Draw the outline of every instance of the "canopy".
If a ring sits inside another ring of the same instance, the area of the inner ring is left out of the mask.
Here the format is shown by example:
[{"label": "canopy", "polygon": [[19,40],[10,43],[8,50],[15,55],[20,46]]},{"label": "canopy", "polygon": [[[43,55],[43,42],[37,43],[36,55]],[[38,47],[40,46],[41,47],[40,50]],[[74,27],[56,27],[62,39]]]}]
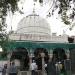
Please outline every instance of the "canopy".
[{"label": "canopy", "polygon": [[7,44],[6,45],[8,50],[14,50],[16,48],[23,47],[21,48],[31,49],[42,48],[49,49],[47,50],[58,48],[71,49],[75,49],[75,43],[57,43],[45,42],[39,41],[41,42],[33,41],[11,41]]}]

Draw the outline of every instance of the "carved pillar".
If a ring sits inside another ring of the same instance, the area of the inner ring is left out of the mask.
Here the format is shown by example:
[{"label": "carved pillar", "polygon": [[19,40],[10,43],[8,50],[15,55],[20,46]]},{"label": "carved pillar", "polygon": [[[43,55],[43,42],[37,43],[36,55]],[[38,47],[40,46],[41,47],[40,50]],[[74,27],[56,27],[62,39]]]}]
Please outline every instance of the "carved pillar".
[{"label": "carved pillar", "polygon": [[7,65],[9,68],[10,64],[10,60],[12,53],[13,52],[9,52],[7,56],[8,61]]},{"label": "carved pillar", "polygon": [[45,69],[44,64],[45,66],[44,58],[45,54],[43,53],[41,53],[42,61],[42,75],[46,74],[45,73]]},{"label": "carved pillar", "polygon": [[30,70],[30,66],[32,62],[32,54],[30,54],[29,59],[30,60],[29,64],[29,68]]}]

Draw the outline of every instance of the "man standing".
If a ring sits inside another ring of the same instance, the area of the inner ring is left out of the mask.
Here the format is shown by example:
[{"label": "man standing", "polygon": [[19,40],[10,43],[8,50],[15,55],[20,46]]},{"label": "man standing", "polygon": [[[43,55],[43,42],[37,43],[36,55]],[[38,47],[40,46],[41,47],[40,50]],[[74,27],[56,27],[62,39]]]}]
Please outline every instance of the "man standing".
[{"label": "man standing", "polygon": [[2,75],[6,75],[7,71],[7,64],[5,64],[2,70]]},{"label": "man standing", "polygon": [[8,74],[11,75],[17,75],[18,72],[17,67],[16,67],[14,62],[13,61],[8,69]]},{"label": "man standing", "polygon": [[31,71],[31,75],[36,75],[37,74],[36,69],[37,71],[37,66],[34,60],[33,60],[30,66]]}]

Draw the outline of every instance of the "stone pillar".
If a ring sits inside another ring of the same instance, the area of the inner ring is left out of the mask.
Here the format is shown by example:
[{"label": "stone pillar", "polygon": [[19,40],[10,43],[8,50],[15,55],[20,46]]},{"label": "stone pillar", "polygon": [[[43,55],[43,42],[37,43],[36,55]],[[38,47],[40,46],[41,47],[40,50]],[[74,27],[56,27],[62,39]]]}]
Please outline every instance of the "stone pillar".
[{"label": "stone pillar", "polygon": [[42,75],[46,74],[45,73],[45,69],[44,64],[45,66],[44,59],[45,54],[43,53],[41,53],[42,61]]},{"label": "stone pillar", "polygon": [[70,59],[70,52],[71,51],[67,50],[67,59]]},{"label": "stone pillar", "polygon": [[53,50],[50,50],[49,57],[49,63],[52,59],[53,55]]},{"label": "stone pillar", "polygon": [[32,54],[30,54],[29,59],[30,60],[29,65],[29,69],[30,71],[30,66],[32,62]]},{"label": "stone pillar", "polygon": [[53,54],[50,53],[49,56],[49,62],[52,61]]},{"label": "stone pillar", "polygon": [[12,53],[10,51],[7,56],[8,61],[7,64],[8,68],[10,65],[10,60]]}]

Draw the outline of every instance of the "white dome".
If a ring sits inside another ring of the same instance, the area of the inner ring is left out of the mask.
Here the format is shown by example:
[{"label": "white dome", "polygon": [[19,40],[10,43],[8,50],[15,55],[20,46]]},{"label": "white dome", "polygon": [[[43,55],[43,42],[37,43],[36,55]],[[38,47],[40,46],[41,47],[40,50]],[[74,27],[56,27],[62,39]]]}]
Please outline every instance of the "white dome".
[{"label": "white dome", "polygon": [[46,35],[50,35],[51,33],[50,29],[50,25],[48,24],[46,20],[40,17],[38,16],[40,15],[33,14],[31,15],[29,15],[23,18],[19,23],[17,29],[17,33],[24,34],[33,34]]}]

